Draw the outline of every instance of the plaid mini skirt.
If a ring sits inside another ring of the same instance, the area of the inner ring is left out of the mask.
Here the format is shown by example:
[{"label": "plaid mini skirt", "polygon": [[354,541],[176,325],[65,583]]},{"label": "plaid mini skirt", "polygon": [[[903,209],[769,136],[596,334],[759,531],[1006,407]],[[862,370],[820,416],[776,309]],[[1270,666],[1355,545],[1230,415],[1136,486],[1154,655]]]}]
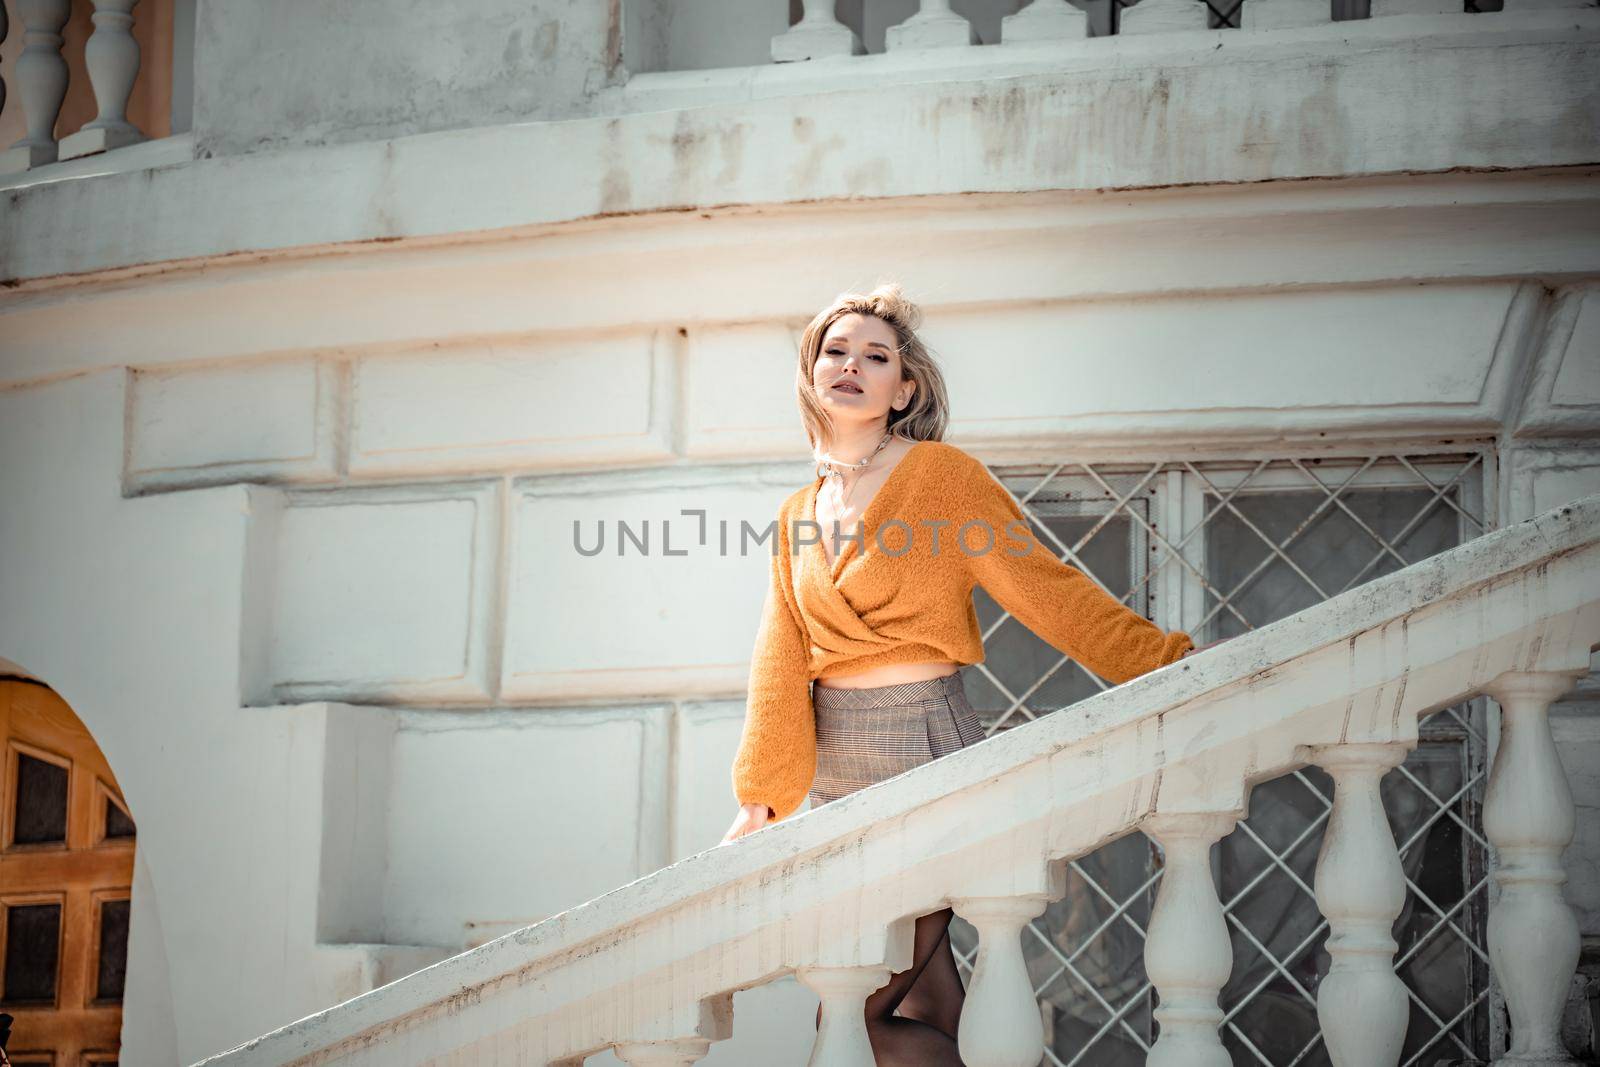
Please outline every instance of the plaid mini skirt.
[{"label": "plaid mini skirt", "polygon": [[808,796],[813,808],[984,739],[984,727],[966,697],[963,672],[959,670],[943,677],[869,688],[836,688],[813,684],[812,695],[816,727],[817,771]]}]

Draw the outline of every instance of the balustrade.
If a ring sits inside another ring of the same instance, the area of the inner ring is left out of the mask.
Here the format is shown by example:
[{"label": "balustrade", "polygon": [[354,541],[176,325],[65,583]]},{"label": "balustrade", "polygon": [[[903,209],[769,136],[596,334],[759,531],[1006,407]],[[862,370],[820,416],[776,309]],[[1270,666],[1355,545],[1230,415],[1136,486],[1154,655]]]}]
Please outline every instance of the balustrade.
[{"label": "balustrade", "polygon": [[1057,39],[1079,39],[1088,36],[1088,21],[1086,13],[1065,0],[1031,0],[1027,5],[1015,13],[1002,18],[1001,43],[1018,43]]},{"label": "balustrade", "polygon": [[19,0],[17,11],[23,27],[23,49],[14,66],[14,86],[24,114],[26,133],[0,156],[0,172],[18,172],[58,159],[58,146],[54,134],[54,126],[66,93],[68,78],[67,64],[61,53],[63,40],[61,32],[69,13],[69,0]]},{"label": "balustrade", "polygon": [[1485,798],[1484,829],[1500,860],[1493,876],[1501,891],[1488,916],[1488,945],[1492,966],[1503,990],[1510,1017],[1511,1043],[1505,1062],[1519,1064],[1572,1063],[1558,1036],[1560,1017],[1579,956],[1580,938],[1577,922],[1560,889],[1568,878],[1560,859],[1575,833],[1575,806],[1550,727],[1548,712],[1551,702],[1574,686],[1580,673],[1512,671],[1495,678],[1486,689],[1501,708],[1501,727]]},{"label": "balustrade", "polygon": [[92,18],[94,29],[85,46],[84,60],[99,114],[77,131],[58,141],[54,132],[69,85],[69,67],[62,53],[62,30],[70,14],[69,0],[19,0],[17,8],[23,28],[24,47],[15,64],[12,87],[21,103],[27,132],[0,155],[0,173],[18,173],[49,163],[97,153],[146,140],[145,134],[127,119],[127,104],[140,71],[140,49],[132,34],[134,0],[95,0]]},{"label": "balustrade", "polygon": [[774,37],[771,44],[772,59],[776,62],[802,61],[838,55],[864,54],[864,47],[858,35],[838,20],[835,14],[835,0],[804,0],[802,19],[787,31]]},{"label": "balustrade", "polygon": [[1021,943],[1021,933],[1029,920],[1043,913],[1049,899],[1035,894],[1005,897],[971,897],[952,900],[953,911],[976,928],[979,935],[978,956],[960,1018],[958,1047],[963,1062],[973,1067],[1036,1067],[1044,1053],[1043,1025],[1035,992],[1029,978]]},{"label": "balustrade", "polygon": [[1224,1017],[1217,1000],[1231,970],[1232,954],[1223,909],[1215,888],[1210,861],[1211,849],[1238,821],[1236,812],[1159,815],[1146,820],[1141,829],[1163,847],[1165,864],[1147,936],[1145,956],[1146,970],[1160,1000],[1154,1015],[1161,1030],[1146,1062],[1149,1067],[1230,1067],[1231,1061],[1216,1031]]},{"label": "balustrade", "polygon": [[1409,1012],[1408,994],[1392,967],[1397,946],[1391,930],[1405,903],[1405,882],[1397,847],[1378,792],[1380,777],[1403,761],[1410,744],[1324,745],[1313,750],[1313,758],[1335,781],[1333,808],[1318,857],[1314,878],[1317,906],[1331,927],[1326,947],[1332,964],[1316,990],[1318,1016],[1330,1058],[1337,1067],[1395,1064],[1401,1053]]},{"label": "balustrade", "polygon": [[886,28],[886,50],[974,45],[978,43],[975,29],[968,19],[951,9],[949,0],[920,0],[918,12],[902,23]]},{"label": "balustrade", "polygon": [[60,142],[60,158],[66,159],[100,152],[144,140],[144,135],[126,119],[126,107],[139,71],[140,50],[130,31],[133,22],[132,9],[137,0],[94,0],[93,31],[86,45],[85,60],[98,108],[97,117]]}]

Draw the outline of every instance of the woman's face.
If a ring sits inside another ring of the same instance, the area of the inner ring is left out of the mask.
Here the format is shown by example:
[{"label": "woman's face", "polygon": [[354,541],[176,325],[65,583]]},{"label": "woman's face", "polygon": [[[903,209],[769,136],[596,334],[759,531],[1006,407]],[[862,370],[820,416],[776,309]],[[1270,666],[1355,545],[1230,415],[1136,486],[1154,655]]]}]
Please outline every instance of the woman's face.
[{"label": "woman's face", "polygon": [[914,383],[904,379],[894,331],[888,324],[874,316],[850,313],[834,321],[827,330],[812,373],[812,379],[817,399],[837,425],[885,423],[891,407],[903,407],[914,390]]}]

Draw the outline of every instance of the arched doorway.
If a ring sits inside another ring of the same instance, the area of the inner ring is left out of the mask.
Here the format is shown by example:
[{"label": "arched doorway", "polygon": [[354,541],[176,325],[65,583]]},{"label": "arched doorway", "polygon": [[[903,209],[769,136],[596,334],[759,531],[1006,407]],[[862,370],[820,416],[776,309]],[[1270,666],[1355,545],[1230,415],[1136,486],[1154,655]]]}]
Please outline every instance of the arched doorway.
[{"label": "arched doorway", "polygon": [[0,677],[0,923],[0,1010],[14,1016],[7,1048],[13,1063],[75,1067],[118,1062],[136,830],[110,766],[84,724],[57,693],[36,681]]}]

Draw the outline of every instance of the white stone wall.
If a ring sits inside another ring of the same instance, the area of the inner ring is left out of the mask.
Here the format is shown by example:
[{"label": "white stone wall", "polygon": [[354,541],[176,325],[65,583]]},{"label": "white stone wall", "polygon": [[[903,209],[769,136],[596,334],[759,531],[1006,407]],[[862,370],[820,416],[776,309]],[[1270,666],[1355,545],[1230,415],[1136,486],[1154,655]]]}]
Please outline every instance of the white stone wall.
[{"label": "white stone wall", "polygon": [[614,28],[619,2],[583,4],[476,0],[471,6],[418,0],[344,0],[332,15],[312,8],[291,11],[243,0],[206,0],[197,6],[194,53],[194,123],[197,157],[245,154],[290,144],[330,144],[478,125],[567,117],[580,112],[617,71],[620,42]]}]

